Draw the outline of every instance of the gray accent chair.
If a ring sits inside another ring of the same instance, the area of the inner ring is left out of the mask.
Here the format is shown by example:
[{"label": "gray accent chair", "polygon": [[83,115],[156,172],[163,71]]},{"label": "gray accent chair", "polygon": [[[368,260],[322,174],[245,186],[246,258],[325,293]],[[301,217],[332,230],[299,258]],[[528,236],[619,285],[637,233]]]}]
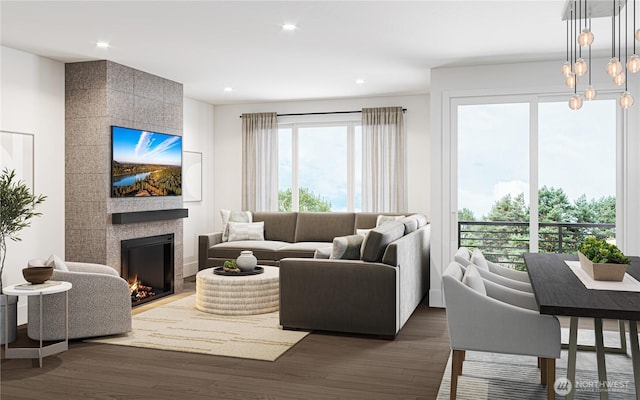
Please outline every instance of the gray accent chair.
[{"label": "gray accent chair", "polygon": [[476,351],[533,356],[538,357],[538,364],[541,370],[541,384],[547,385],[547,399],[554,399],[555,360],[560,357],[561,346],[560,341],[560,325],[556,316],[542,315],[537,311],[519,306],[529,301],[524,299],[528,294],[494,285],[485,286],[485,281],[477,273],[478,269],[471,265],[464,271],[461,265],[452,261],[443,273],[443,284],[449,333],[452,351],[451,384],[450,399],[456,399],[458,377],[462,374],[462,367],[466,351]]},{"label": "gray accent chair", "polygon": [[[132,327],[131,316],[131,297],[128,283],[111,267],[99,264],[74,262],[64,262],[70,271],[54,269],[51,280],[58,281],[66,281],[72,283],[72,289],[68,292],[69,298],[69,339],[84,338],[125,333],[131,331]],[[43,296],[43,340],[63,340],[65,336],[65,293]],[[38,296],[30,296],[28,300],[28,335],[31,339],[40,340],[40,305]],[[44,265],[44,260],[30,260],[29,266]]]}]

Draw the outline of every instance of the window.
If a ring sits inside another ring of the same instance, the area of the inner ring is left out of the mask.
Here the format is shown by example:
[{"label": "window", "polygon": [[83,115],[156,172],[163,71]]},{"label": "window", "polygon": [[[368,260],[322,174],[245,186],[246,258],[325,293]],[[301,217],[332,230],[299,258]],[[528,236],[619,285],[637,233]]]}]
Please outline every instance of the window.
[{"label": "window", "polygon": [[278,173],[279,179],[279,211],[359,211],[361,207],[361,177],[362,143],[360,122],[340,122],[334,123],[313,124],[309,123],[279,124],[279,161]]},{"label": "window", "polygon": [[512,264],[516,267],[524,265],[521,256],[523,252],[575,252],[577,244],[590,235],[615,241],[616,197],[616,158],[618,122],[615,99],[603,99],[586,102],[580,113],[570,110],[565,100],[530,98],[523,101],[489,101],[495,99],[482,99],[460,104],[455,108],[457,128],[456,144],[457,174],[457,193],[451,193],[457,199],[458,245],[481,248],[494,261]]}]

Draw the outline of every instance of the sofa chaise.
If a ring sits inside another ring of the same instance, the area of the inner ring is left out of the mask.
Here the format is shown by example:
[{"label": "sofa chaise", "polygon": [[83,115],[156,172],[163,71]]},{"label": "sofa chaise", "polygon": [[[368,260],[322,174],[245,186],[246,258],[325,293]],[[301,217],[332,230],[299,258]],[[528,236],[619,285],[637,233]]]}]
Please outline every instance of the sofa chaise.
[{"label": "sofa chaise", "polygon": [[[272,265],[280,267],[280,324],[286,329],[318,330],[376,335],[393,339],[428,292],[429,284],[430,244],[430,225],[425,215],[415,214],[377,226],[379,213],[324,213],[302,212],[298,213],[256,212],[253,216],[253,222],[264,222],[264,240],[222,241],[222,232],[199,235],[199,269],[222,265],[225,260],[235,259],[242,250],[252,250],[260,265]],[[367,229],[355,259],[335,258],[335,242],[348,237]]]}]

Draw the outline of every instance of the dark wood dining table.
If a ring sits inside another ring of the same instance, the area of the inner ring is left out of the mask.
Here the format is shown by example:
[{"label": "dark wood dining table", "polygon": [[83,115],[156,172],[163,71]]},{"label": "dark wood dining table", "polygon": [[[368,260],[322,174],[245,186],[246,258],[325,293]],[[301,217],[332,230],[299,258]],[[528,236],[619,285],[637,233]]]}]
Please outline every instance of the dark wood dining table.
[{"label": "dark wood dining table", "polygon": [[[602,329],[602,319],[629,320],[630,340],[636,398],[640,400],[640,351],[638,341],[637,321],[640,320],[640,292],[588,289],[564,261],[578,261],[577,255],[526,253],[524,258],[535,297],[541,314],[570,317],[569,352],[567,370],[567,379],[572,383],[573,388],[566,398],[572,400],[575,393],[575,377],[578,317],[594,318],[595,345],[598,368],[598,379],[604,390],[600,390],[600,400],[608,399],[608,385],[611,381],[607,380]],[[629,257],[631,262],[627,270],[628,274],[640,282],[640,257]]]}]

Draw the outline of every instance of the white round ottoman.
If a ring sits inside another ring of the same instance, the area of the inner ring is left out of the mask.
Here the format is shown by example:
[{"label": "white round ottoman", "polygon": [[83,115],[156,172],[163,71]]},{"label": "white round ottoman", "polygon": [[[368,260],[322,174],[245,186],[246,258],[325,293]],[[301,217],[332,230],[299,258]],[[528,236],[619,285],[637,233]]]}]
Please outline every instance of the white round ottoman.
[{"label": "white round ottoman", "polygon": [[248,315],[268,313],[279,310],[279,268],[270,266],[262,266],[264,273],[255,275],[239,276],[214,275],[213,268],[204,269],[196,274],[196,307],[202,311],[215,314],[230,315]]}]

